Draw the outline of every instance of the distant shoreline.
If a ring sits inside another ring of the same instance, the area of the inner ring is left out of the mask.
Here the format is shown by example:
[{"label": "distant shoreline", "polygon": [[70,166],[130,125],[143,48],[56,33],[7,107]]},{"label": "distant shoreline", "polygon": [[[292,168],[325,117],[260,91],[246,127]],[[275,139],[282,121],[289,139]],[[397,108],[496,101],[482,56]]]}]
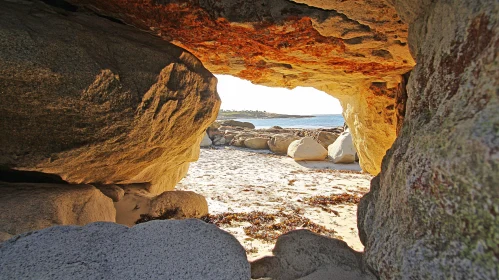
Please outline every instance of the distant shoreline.
[{"label": "distant shoreline", "polygon": [[243,119],[266,119],[289,118],[314,118],[317,116],[309,115],[293,115],[283,114],[271,113],[259,111],[229,111],[221,110],[218,115],[217,120]]}]

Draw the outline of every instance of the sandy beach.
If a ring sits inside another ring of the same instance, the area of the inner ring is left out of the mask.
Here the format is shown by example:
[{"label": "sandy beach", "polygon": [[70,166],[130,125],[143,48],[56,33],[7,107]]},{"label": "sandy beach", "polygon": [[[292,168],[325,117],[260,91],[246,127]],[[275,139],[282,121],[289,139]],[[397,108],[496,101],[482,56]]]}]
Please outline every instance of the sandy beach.
[{"label": "sandy beach", "polygon": [[[316,162],[307,161],[297,162],[288,157],[273,154],[268,151],[252,150],[227,146],[213,148],[202,148],[199,160],[191,164],[187,176],[177,184],[176,189],[193,191],[207,197],[210,215],[237,213],[228,217],[233,220],[231,224],[223,223],[219,226],[234,235],[246,249],[250,261],[270,254],[275,242],[275,236],[281,233],[283,223],[288,228],[305,228],[316,229],[322,234],[342,239],[352,248],[362,252],[363,247],[358,237],[356,222],[356,205],[351,202],[343,202],[339,199],[339,204],[333,205],[326,198],[358,198],[369,189],[369,183],[372,176],[362,172],[358,164],[335,164],[326,161]],[[251,221],[238,217],[251,215]]]}]

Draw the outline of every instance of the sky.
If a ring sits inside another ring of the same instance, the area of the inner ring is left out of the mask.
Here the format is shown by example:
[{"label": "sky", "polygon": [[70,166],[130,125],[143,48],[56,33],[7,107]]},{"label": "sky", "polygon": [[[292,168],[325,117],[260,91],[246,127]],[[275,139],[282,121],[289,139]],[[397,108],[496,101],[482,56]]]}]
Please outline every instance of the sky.
[{"label": "sky", "polygon": [[281,88],[274,88],[251,84],[251,82],[227,75],[215,75],[218,79],[218,85],[217,89],[222,101],[221,109],[228,110],[254,110],[265,111],[273,113],[305,115],[324,114],[342,114],[342,109],[340,104],[337,99],[321,91],[307,87],[298,87],[292,90]]}]

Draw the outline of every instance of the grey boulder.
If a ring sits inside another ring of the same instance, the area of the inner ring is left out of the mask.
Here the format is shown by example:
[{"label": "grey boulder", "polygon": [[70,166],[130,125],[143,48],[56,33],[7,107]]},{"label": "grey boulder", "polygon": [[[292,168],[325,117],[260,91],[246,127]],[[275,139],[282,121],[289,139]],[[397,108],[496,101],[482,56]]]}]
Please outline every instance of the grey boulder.
[{"label": "grey boulder", "polygon": [[307,230],[296,230],[280,236],[277,241],[273,251],[274,256],[265,257],[251,263],[252,278],[261,278],[266,277],[278,280],[309,279],[312,280],[326,280],[330,279],[345,280],[373,280],[377,279],[364,265],[362,254],[352,249],[343,241],[318,235]]},{"label": "grey boulder", "polygon": [[229,280],[250,278],[250,268],[244,249],[234,237],[213,225],[197,220],[173,220],[171,221],[153,221],[141,224],[131,228],[113,223],[94,223],[83,227],[75,226],[58,226],[21,235],[0,244],[0,279],[218,279],[225,279]]}]

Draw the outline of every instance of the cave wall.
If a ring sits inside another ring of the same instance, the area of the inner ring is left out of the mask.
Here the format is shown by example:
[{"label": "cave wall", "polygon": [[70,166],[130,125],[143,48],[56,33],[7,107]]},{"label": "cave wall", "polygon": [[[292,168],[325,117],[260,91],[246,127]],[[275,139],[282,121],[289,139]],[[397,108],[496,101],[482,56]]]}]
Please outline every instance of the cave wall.
[{"label": "cave wall", "polygon": [[360,157],[360,163],[364,170],[374,174],[379,172],[383,156],[393,142],[396,131],[396,122],[390,123],[392,111],[379,113],[380,105],[391,108],[388,99],[378,102],[373,99],[366,102],[360,100],[372,96],[371,83],[387,83],[391,89],[397,86],[393,84],[401,81],[400,76],[412,69],[414,62],[407,44],[408,26],[400,18],[394,8],[383,0],[329,1],[316,1],[260,0],[256,1],[240,0],[186,0],[182,1],[154,0],[129,1],[121,0],[100,1],[92,0],[69,0],[74,4],[88,8],[97,13],[118,19],[154,34],[192,52],[212,73],[233,75],[266,86],[293,88],[297,86],[314,87],[340,99],[349,112],[344,115],[349,127],[359,126],[353,134]]},{"label": "cave wall", "polygon": [[74,12],[77,8],[67,4],[61,8],[50,6],[38,1],[18,3],[0,0],[0,125],[2,132],[0,139],[0,166],[59,174],[66,180],[73,183],[124,183],[147,182],[152,193],[158,193],[172,189],[187,171],[188,163],[198,159],[201,137],[207,126],[215,120],[221,102],[216,91],[216,78],[189,52],[147,33],[121,23],[86,12]]},{"label": "cave wall", "polygon": [[410,76],[407,88],[408,98],[404,123],[397,139],[384,158],[380,175],[372,181],[371,192],[363,198],[359,206],[359,233],[365,245],[366,262],[384,279],[497,279],[499,275],[499,157],[499,2],[458,0],[446,1],[415,1],[393,1],[401,16],[410,26],[409,43],[417,63]]},{"label": "cave wall", "polygon": [[397,80],[391,83],[383,82],[375,82],[362,85],[353,93],[349,94],[343,94],[338,96],[343,109],[343,115],[348,126],[352,134],[355,139],[354,144],[359,156],[361,166],[363,170],[372,174],[379,174],[381,167],[381,161],[387,150],[391,147],[397,136],[397,125],[404,120],[399,119],[396,108],[396,97],[402,89],[400,86],[402,79],[400,77],[400,82]]}]

